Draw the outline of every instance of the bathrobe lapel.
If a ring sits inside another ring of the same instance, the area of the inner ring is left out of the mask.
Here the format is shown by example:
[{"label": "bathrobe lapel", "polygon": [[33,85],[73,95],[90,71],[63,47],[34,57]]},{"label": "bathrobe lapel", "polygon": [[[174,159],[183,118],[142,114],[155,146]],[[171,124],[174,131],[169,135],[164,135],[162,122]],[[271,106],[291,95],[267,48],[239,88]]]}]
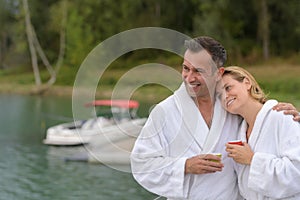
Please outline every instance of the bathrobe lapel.
[{"label": "bathrobe lapel", "polygon": [[[258,140],[260,136],[261,130],[265,122],[265,120],[272,109],[272,107],[276,105],[278,102],[275,100],[268,100],[264,105],[257,115],[254,126],[249,139],[248,143],[251,147],[253,151],[255,151],[257,143]],[[240,183],[239,184],[248,182],[249,173],[247,170],[248,165],[239,165],[240,167],[241,172],[239,174]],[[246,138],[247,124],[245,120],[243,120],[239,133],[239,136],[243,142],[247,140]],[[242,190],[241,193],[243,193]]]},{"label": "bathrobe lapel", "polygon": [[227,113],[222,107],[221,102],[217,99],[214,106],[214,111],[212,123],[211,128],[208,135],[207,139],[206,139],[203,151],[206,153],[209,153],[214,152],[215,147],[218,142],[220,139],[222,133],[223,127],[225,124],[226,117]]},{"label": "bathrobe lapel", "polygon": [[267,101],[257,115],[253,129],[250,137],[248,142],[251,147],[255,150],[256,145],[260,135],[261,130],[264,124],[265,120],[272,109],[272,107],[279,103],[275,100],[270,100],[268,101]]},{"label": "bathrobe lapel", "polygon": [[182,114],[182,118],[185,128],[186,126],[187,131],[194,139],[196,143],[199,147],[201,149],[201,153],[208,153],[213,152],[214,149],[219,140],[225,121],[226,117],[226,111],[223,109],[219,100],[215,102],[214,112],[211,129],[209,129],[197,107],[195,103],[187,92],[184,83],[183,83],[178,90],[174,93],[176,105],[178,109]]}]

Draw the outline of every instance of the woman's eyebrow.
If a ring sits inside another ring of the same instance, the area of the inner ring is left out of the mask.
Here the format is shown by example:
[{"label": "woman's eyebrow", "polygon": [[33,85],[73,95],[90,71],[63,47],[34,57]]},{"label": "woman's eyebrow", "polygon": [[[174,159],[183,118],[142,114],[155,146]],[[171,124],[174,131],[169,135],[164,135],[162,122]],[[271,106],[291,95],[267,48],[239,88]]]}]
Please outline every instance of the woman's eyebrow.
[{"label": "woman's eyebrow", "polygon": [[222,88],[223,89],[229,85],[230,84],[225,83]]}]

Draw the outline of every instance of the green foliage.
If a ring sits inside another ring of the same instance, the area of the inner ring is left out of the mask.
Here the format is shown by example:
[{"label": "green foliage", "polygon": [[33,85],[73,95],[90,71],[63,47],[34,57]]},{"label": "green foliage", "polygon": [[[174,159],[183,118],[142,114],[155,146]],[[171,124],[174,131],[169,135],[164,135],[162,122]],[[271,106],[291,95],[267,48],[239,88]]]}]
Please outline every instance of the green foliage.
[{"label": "green foliage", "polygon": [[[56,16],[60,16],[60,18],[57,18],[57,23],[61,23],[61,9],[59,9],[60,3],[61,5],[61,0],[44,0],[42,1],[28,1],[31,18],[32,23],[36,32],[39,42],[46,54],[51,63],[56,62],[59,49],[59,29],[53,26],[53,21],[52,19]],[[21,1],[19,8],[23,11],[23,6]],[[53,13],[53,8],[57,9],[58,11]],[[20,17],[24,17],[23,15]]]},{"label": "green foliage", "polygon": [[77,70],[71,67],[67,66],[63,66],[60,71],[61,72],[57,74],[56,85],[65,85],[72,86],[74,83],[77,71]]},{"label": "green foliage", "polygon": [[296,0],[289,0],[288,3],[285,1],[278,1],[272,0],[269,4],[269,9],[272,10],[271,21],[274,22],[270,24],[271,29],[271,33],[272,43],[270,44],[274,55],[278,55],[285,56],[298,51],[299,53],[300,33],[300,1]]},{"label": "green foliage", "polygon": [[86,56],[93,46],[93,37],[91,24],[86,22],[85,19],[85,14],[90,12],[89,10],[90,8],[83,5],[80,9],[73,8],[74,4],[70,4],[68,8],[68,18],[66,38],[67,38],[66,57],[66,63],[75,68],[76,69],[78,68],[80,64]]},{"label": "green foliage", "polygon": [[[241,63],[254,64],[262,61],[262,48],[261,39],[258,35],[259,9],[259,1],[221,0],[174,0],[170,1],[166,0],[113,0],[77,0],[67,1],[67,8],[63,9],[63,0],[50,0],[36,1],[30,0],[29,5],[32,23],[35,29],[40,43],[51,63],[55,65],[60,45],[60,34],[63,12],[67,14],[66,35],[66,51],[64,59],[64,65],[58,75],[58,83],[65,84],[71,83],[68,79],[74,77],[77,70],[90,51],[101,42],[116,34],[129,29],[147,26],[155,26],[173,29],[192,36],[208,35],[217,39],[226,47],[229,57],[227,65],[234,63]],[[23,67],[27,70],[31,69],[30,56],[27,43],[24,22],[24,14],[21,0],[0,0],[0,21],[2,29],[0,31],[0,68],[8,68]],[[299,65],[300,20],[300,5],[299,0],[289,0],[289,2],[273,0],[267,0],[270,20],[270,47],[271,57],[294,57],[294,63]],[[181,58],[160,51],[138,50],[129,53],[116,60],[112,65],[113,68],[128,68],[149,62],[156,62],[176,67],[180,66]],[[39,60],[41,71],[45,69]],[[107,82],[114,83],[114,77]]]},{"label": "green foliage", "polygon": [[299,77],[300,71],[300,66],[284,64],[284,60],[272,59],[272,61],[258,66],[246,67],[254,76],[262,87],[266,94],[269,94],[269,98],[274,98],[280,101],[290,102],[294,104],[300,109],[300,81]]},{"label": "green foliage", "polygon": [[[260,1],[253,0],[248,2],[237,0],[217,0],[213,1],[207,0],[199,0],[201,1],[196,1],[198,10],[194,17],[194,35],[209,35],[221,41],[229,53],[230,60],[241,62],[245,61],[249,63],[262,58],[262,47],[261,40],[258,34],[260,30],[258,26],[259,16],[259,7]],[[288,2],[272,0],[268,2],[268,13],[270,25],[269,24],[270,39],[269,44],[271,55],[276,56],[284,55],[289,56],[296,52],[299,52],[300,32],[300,21],[298,20],[300,16],[300,4],[298,0],[292,0]]]}]

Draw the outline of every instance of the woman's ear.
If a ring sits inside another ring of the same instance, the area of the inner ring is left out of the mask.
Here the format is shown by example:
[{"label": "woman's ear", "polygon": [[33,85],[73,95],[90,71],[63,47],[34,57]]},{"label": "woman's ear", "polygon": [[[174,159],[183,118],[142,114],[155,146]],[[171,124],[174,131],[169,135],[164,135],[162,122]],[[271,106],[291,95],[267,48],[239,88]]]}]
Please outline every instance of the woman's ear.
[{"label": "woman's ear", "polygon": [[250,79],[247,77],[245,77],[243,81],[246,85],[248,91],[249,90],[250,90],[252,85]]}]

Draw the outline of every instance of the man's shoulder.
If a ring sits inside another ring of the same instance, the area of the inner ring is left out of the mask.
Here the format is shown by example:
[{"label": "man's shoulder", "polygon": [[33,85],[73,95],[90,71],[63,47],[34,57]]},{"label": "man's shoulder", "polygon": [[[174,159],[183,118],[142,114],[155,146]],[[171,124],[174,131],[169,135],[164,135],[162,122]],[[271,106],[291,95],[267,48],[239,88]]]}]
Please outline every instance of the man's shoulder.
[{"label": "man's shoulder", "polygon": [[174,95],[171,95],[162,101],[157,104],[158,105],[153,106],[151,110],[150,109],[150,113],[149,117],[157,119],[162,119],[167,118],[169,119],[174,117],[181,113],[178,109],[178,107],[177,107]]},{"label": "man's shoulder", "polygon": [[174,95],[170,95],[170,96],[158,103],[157,106],[158,106],[164,109],[174,108],[175,104],[175,97]]},{"label": "man's shoulder", "polygon": [[177,111],[176,106],[173,95],[172,95],[160,102],[151,108],[149,116],[148,119],[148,121],[150,121],[155,124],[163,124],[170,123],[175,116],[178,116],[178,112]]}]

